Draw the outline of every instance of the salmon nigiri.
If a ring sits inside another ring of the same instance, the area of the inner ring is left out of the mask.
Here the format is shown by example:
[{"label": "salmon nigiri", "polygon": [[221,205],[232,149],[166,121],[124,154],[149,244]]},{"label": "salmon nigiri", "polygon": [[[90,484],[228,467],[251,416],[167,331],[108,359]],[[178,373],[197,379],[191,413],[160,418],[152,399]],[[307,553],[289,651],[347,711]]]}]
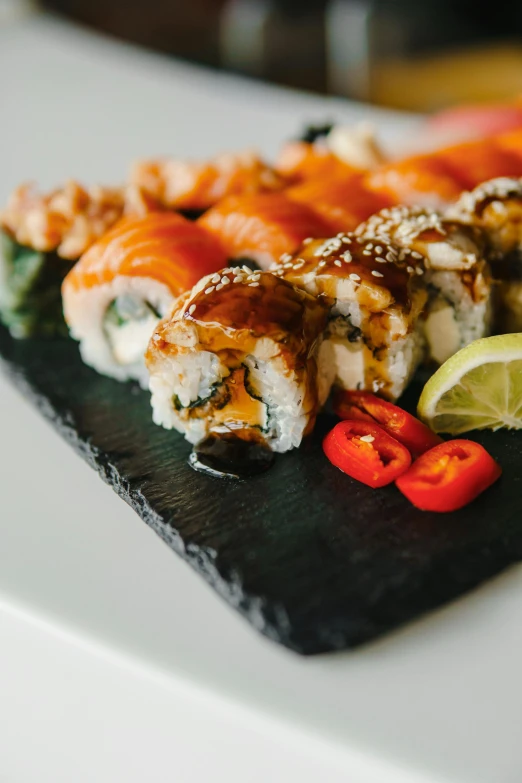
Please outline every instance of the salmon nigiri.
[{"label": "salmon nigiri", "polygon": [[202,227],[174,213],[157,213],[138,218],[124,218],[86,252],[65,278],[62,288],[64,315],[72,336],[79,341],[83,361],[100,372],[120,380],[136,379],[145,387],[148,379],[144,362],[144,354],[149,339],[159,319],[165,315],[176,298],[189,289],[202,277],[223,267],[226,257],[218,241]]},{"label": "salmon nigiri", "polygon": [[263,269],[267,269],[284,254],[293,252],[305,238],[329,236],[331,232],[331,226],[308,206],[291,200],[282,194],[259,194],[225,199],[200,218],[198,223],[216,235],[225,249],[229,258],[236,259],[241,258],[253,260]]},{"label": "salmon nigiri", "polygon": [[221,154],[206,162],[190,161],[166,158],[154,160],[146,160],[135,163],[131,171],[130,182],[142,188],[167,208],[191,211],[204,211],[226,196],[248,193],[269,192],[280,190],[286,182],[253,152],[243,152]]}]

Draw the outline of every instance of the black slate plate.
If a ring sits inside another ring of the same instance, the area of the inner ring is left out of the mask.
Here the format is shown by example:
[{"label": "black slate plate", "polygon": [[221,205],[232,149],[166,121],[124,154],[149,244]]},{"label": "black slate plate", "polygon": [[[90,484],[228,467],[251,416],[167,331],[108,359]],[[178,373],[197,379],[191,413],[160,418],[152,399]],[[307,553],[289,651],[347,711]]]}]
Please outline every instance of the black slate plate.
[{"label": "black slate plate", "polygon": [[[279,457],[270,472],[239,483],[196,474],[187,464],[189,447],[180,435],[156,427],[151,420],[148,395],[131,384],[123,385],[97,375],[81,363],[76,344],[69,340],[16,342],[0,326],[0,354],[5,371],[77,451],[153,529],[259,631],[283,645],[306,655],[359,645],[458,596],[522,557],[522,433],[484,433],[477,437],[502,464],[504,477],[468,508],[448,516],[423,513],[412,507],[393,486],[376,491],[354,482],[329,464],[322,452],[320,441],[335,419],[321,415],[315,432],[298,451]],[[420,390],[412,388],[411,400]]]}]

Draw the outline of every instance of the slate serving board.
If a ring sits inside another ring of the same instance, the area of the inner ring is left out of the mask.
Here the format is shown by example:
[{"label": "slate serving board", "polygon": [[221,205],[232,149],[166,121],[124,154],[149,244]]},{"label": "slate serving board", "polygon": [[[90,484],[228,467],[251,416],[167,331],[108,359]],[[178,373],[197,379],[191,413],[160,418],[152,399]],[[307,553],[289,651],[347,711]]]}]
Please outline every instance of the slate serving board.
[{"label": "slate serving board", "polygon": [[[123,384],[101,377],[81,363],[76,343],[68,339],[15,341],[0,326],[0,358],[5,372],[72,446],[174,551],[189,562],[206,581],[259,631],[278,643],[305,655],[357,646],[458,596],[522,558],[522,433],[485,433],[476,437],[500,462],[505,472],[501,480],[470,506],[457,513],[442,515],[418,512],[393,486],[374,491],[352,480],[330,465],[322,453],[321,439],[336,419],[322,414],[314,434],[295,452],[279,456],[270,472],[244,481],[229,481],[198,474],[187,465],[189,447],[180,435],[160,429],[151,422],[149,396],[132,384]],[[410,404],[421,388],[411,387]]]}]

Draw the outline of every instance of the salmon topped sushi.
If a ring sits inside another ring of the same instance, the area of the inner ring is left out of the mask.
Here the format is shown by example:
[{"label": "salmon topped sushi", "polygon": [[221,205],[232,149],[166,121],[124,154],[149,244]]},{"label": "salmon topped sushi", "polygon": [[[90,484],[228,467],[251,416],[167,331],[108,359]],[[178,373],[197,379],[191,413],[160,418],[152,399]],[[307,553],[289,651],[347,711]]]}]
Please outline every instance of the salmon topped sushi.
[{"label": "salmon topped sushi", "polygon": [[130,182],[139,187],[156,199],[164,206],[171,209],[193,211],[204,211],[227,196],[278,191],[284,187],[286,181],[255,154],[249,151],[221,154],[210,160],[202,162],[173,159],[168,158],[138,161],[131,169]]},{"label": "salmon topped sushi", "polygon": [[331,234],[331,228],[327,221],[320,217],[310,206],[293,201],[282,194],[260,194],[255,195],[231,197],[222,201],[200,218],[198,223],[216,236],[224,247],[229,259],[239,259],[252,260],[265,270],[284,254],[293,252],[305,238],[327,236]]},{"label": "salmon topped sushi", "polygon": [[353,176],[348,179],[327,179],[311,180],[287,189],[284,194],[290,199],[309,206],[315,213],[329,224],[332,232],[345,232],[355,229],[359,224],[373,213],[392,203],[386,195],[368,189],[360,176]]},{"label": "salmon topped sushi", "polygon": [[177,429],[193,444],[212,434],[225,435],[265,443],[272,451],[284,452],[299,445],[303,436],[313,428],[318,407],[315,350],[326,321],[326,311],[314,297],[273,275],[244,268],[224,268],[203,279],[189,292],[180,298],[154,331],[146,356],[149,371],[154,422],[168,429]]},{"label": "salmon topped sushi", "polygon": [[218,242],[200,226],[173,213],[156,213],[145,217],[124,219],[88,250],[65,278],[62,289],[64,314],[72,336],[79,341],[83,360],[99,372],[119,380],[136,379],[145,387],[148,379],[144,363],[144,353],[153,330],[160,318],[166,314],[175,298],[192,287],[201,277],[223,266],[225,256]]},{"label": "salmon topped sushi", "polygon": [[280,174],[294,183],[323,180],[337,179],[348,180],[353,175],[375,167],[384,162],[385,158],[376,141],[372,128],[365,123],[349,127],[334,125],[328,125],[317,128],[311,127],[300,140],[287,142],[281,150],[276,163],[276,169]]},{"label": "salmon topped sushi", "polygon": [[[489,268],[485,258],[485,248],[482,232],[476,228],[455,220],[447,219],[435,211],[418,207],[397,206],[375,214],[357,228],[356,233],[360,238],[378,245],[380,241],[393,242],[402,249],[408,251],[423,271],[423,278],[428,291],[428,300],[423,317],[423,325],[428,358],[440,364],[469,343],[488,334],[491,328],[491,300],[492,290]],[[404,265],[409,263],[408,257],[400,254],[398,263]]]},{"label": "salmon topped sushi", "polygon": [[430,208],[440,208],[455,200],[463,190],[463,183],[458,181],[452,168],[441,156],[434,154],[425,154],[391,162],[368,173],[365,177],[365,185],[370,189],[385,196],[394,204],[417,205]]},{"label": "salmon topped sushi", "polygon": [[63,186],[43,195],[30,185],[22,185],[13,192],[6,207],[0,214],[0,318],[16,339],[39,335],[50,336],[67,332],[62,313],[60,288],[63,279],[79,256],[125,214],[145,214],[157,208],[156,203],[137,188],[109,188],[98,186],[84,187],[73,180]]},{"label": "salmon topped sushi", "polygon": [[313,240],[306,243],[291,257],[274,266],[273,273],[316,296],[328,307],[328,322],[318,354],[319,384],[319,400],[324,403],[333,384],[345,389],[360,389],[374,391],[394,400],[403,392],[423,356],[424,346],[420,317],[428,298],[422,278],[424,271],[408,251],[402,251],[409,263],[402,266],[398,264],[400,250],[393,242],[382,240],[377,243],[361,240],[351,233],[340,234],[328,240]]}]

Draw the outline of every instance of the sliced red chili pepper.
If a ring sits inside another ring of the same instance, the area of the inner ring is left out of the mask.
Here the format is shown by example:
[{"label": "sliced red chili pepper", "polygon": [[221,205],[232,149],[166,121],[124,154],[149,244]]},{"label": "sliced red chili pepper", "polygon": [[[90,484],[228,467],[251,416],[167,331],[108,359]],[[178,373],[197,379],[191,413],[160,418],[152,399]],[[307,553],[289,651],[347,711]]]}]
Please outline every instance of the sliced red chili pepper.
[{"label": "sliced red chili pepper", "polygon": [[361,482],[375,488],[387,485],[407,470],[411,463],[411,455],[405,447],[372,422],[356,421],[344,421],[339,423],[328,433],[323,442],[323,449],[329,460],[342,471]]},{"label": "sliced red chili pepper", "polygon": [[399,407],[368,392],[362,391],[341,391],[334,397],[334,409],[337,415],[343,419],[374,421],[389,434],[408,448],[413,455],[419,455],[443,442],[441,438],[430,430],[426,425],[404,410]]},{"label": "sliced red chili pepper", "polygon": [[469,440],[460,439],[445,442],[426,452],[414,462],[410,469],[397,479],[396,484],[400,491],[417,507],[422,510],[442,512],[454,511],[468,504],[498,479],[502,472],[500,467],[482,446]]}]

